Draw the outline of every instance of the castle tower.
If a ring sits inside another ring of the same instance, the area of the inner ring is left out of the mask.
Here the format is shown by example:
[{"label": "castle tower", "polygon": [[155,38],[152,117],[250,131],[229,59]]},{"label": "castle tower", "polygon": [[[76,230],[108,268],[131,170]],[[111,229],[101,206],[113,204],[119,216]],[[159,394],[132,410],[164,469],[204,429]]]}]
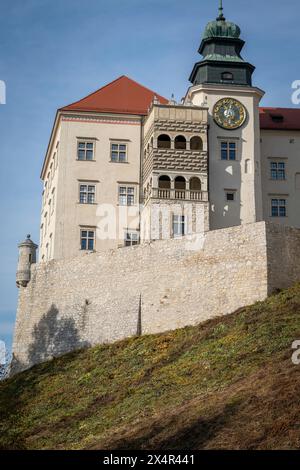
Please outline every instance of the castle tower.
[{"label": "castle tower", "polygon": [[252,77],[255,67],[249,63],[244,61],[240,54],[245,42],[240,37],[241,31],[238,25],[231,22],[226,21],[223,12],[222,0],[220,0],[219,15],[215,21],[212,21],[207,24],[198,52],[203,56],[203,60],[195,64],[189,80],[195,85],[216,83],[245,86],[252,86]]},{"label": "castle tower", "polygon": [[30,239],[30,235],[27,235],[27,239],[18,245],[19,251],[19,255],[17,271],[16,280],[17,287],[26,287],[30,281],[31,275],[31,265],[36,262],[36,251],[39,245],[34,244],[32,240]]},{"label": "castle tower", "polygon": [[141,198],[144,203],[141,219],[141,241],[175,238],[209,230],[208,219],[208,177],[207,154],[207,109],[200,106],[195,106],[191,103],[177,104],[173,98],[168,104],[160,104],[155,99],[144,123],[142,174],[142,193]]},{"label": "castle tower", "polygon": [[240,37],[241,31],[238,25],[228,21],[224,18],[222,1],[220,1],[219,14],[216,20],[207,24],[199,50],[204,59],[195,64],[190,79],[192,86],[188,91],[185,100],[197,106],[207,106],[208,110],[209,136],[209,186],[210,208],[210,226],[211,230],[237,225],[251,223],[262,220],[262,199],[261,182],[259,104],[265,92],[252,86],[252,77],[255,67],[242,59],[241,52],[245,42]]}]

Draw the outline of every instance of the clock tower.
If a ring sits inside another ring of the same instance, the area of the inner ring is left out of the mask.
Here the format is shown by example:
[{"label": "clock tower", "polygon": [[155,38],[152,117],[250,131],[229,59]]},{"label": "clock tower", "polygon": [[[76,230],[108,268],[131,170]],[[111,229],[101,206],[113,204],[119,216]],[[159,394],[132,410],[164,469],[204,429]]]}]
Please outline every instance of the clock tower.
[{"label": "clock tower", "polygon": [[252,86],[252,77],[255,67],[242,59],[241,52],[245,42],[240,38],[241,32],[239,26],[226,20],[223,14],[222,0],[220,0],[219,14],[216,20],[207,24],[199,50],[204,59],[196,63],[190,77],[192,85],[186,95],[185,101],[194,105],[208,108],[209,189],[210,209],[210,229],[217,229],[237,225],[251,223],[262,220],[262,201],[260,155],[259,103],[264,94],[262,90]]}]

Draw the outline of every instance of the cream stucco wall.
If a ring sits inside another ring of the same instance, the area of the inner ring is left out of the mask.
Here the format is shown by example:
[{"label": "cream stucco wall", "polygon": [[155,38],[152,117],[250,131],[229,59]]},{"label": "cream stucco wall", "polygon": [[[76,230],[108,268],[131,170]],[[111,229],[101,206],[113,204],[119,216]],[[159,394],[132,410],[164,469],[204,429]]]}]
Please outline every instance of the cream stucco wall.
[{"label": "cream stucco wall", "polygon": [[[300,226],[300,131],[261,130],[261,152],[262,174],[263,213],[264,219],[283,225],[293,226],[299,228]],[[286,199],[287,203],[287,217],[271,217],[271,199],[277,197]],[[284,162],[286,169],[286,179],[282,181],[278,180],[272,180],[270,168],[271,162]]]},{"label": "cream stucco wall", "polygon": [[62,167],[62,163],[60,159],[60,147],[61,130],[60,126],[55,130],[55,134],[48,151],[48,157],[43,169],[43,188],[41,208],[40,238],[39,253],[39,261],[46,261],[53,258],[56,233],[57,209],[57,203],[59,192],[58,182],[60,178],[60,174]]},{"label": "cream stucco wall", "polygon": [[[250,223],[262,220],[261,188],[260,151],[259,102],[264,93],[256,88],[234,86],[232,87],[220,85],[200,85],[189,88],[187,99],[192,101],[195,106],[207,106],[209,110],[209,182],[210,204],[210,228],[215,229]],[[219,127],[214,121],[212,115],[215,103],[225,97],[232,97],[240,101],[247,108],[247,118],[245,124],[237,130],[226,130]],[[222,161],[220,152],[221,140],[237,141],[238,157],[236,161]],[[235,201],[227,202],[226,197],[226,190],[232,190],[236,192]]]},{"label": "cream stucco wall", "polygon": [[[57,132],[60,138],[59,151],[59,167],[52,185],[56,187],[56,209],[41,247],[40,260],[67,258],[80,254],[80,229],[86,227],[97,229],[95,249],[99,251],[116,247],[124,243],[124,234],[126,230],[139,230],[139,194],[140,172],[141,118],[132,116],[86,115],[62,114],[60,120]],[[118,203],[118,188],[123,182],[135,187],[135,205],[131,207],[120,207]],[[95,147],[94,161],[77,161],[77,141],[82,140],[93,140]],[[80,182],[95,184],[96,188],[96,195],[95,204],[79,204],[79,188]],[[124,163],[116,163],[111,161],[110,147],[112,142],[126,143],[128,148],[128,161]],[[51,256],[46,257],[46,246],[52,233],[53,243]]]},{"label": "cream stucco wall", "polygon": [[[209,192],[210,215],[209,226],[211,230],[266,220],[300,228],[300,210],[299,206],[300,186],[300,131],[259,131],[259,102],[264,92],[256,88],[206,85],[190,87],[186,101],[192,100],[195,110],[187,101],[187,106],[154,106],[145,120],[138,116],[79,113],[59,113],[55,124],[42,174],[44,186],[41,220],[40,261],[73,257],[83,253],[80,249],[80,230],[86,227],[95,229],[97,234],[95,250],[100,251],[124,245],[124,231],[139,231],[144,190],[150,180],[152,188],[157,188],[159,174],[170,174],[173,186],[175,176],[182,175],[188,181],[191,176],[198,176],[202,184],[202,191]],[[218,100],[229,96],[238,99],[247,108],[247,120],[240,129],[228,131],[217,126],[212,117],[213,107]],[[77,145],[78,139],[91,140],[95,143],[95,159],[91,161],[77,161]],[[110,157],[110,146],[112,141],[128,143],[128,163],[112,163]],[[123,183],[135,187],[135,205],[131,207],[120,207],[118,203],[118,187]],[[96,204],[79,204],[79,186],[80,182],[96,184]],[[220,144],[223,139],[237,141],[238,157],[236,161],[221,161]],[[271,200],[274,196],[287,199],[287,217],[271,217]],[[284,161],[286,165],[286,181],[270,180],[270,161]],[[163,132],[170,134],[171,150],[159,150],[154,164],[154,151],[157,146],[157,136]],[[189,150],[189,138],[194,135],[200,135],[203,141],[203,151],[196,155]],[[174,151],[174,137],[180,134],[185,135],[188,143],[186,151]],[[208,154],[209,158],[208,172],[209,182],[207,186],[207,169],[200,170],[196,165]],[[235,201],[226,201],[226,190],[236,192]],[[151,154],[143,158],[149,143]],[[141,171],[144,171],[144,189],[141,183]],[[108,221],[110,232],[103,233]],[[207,108],[209,128],[207,132]]]}]

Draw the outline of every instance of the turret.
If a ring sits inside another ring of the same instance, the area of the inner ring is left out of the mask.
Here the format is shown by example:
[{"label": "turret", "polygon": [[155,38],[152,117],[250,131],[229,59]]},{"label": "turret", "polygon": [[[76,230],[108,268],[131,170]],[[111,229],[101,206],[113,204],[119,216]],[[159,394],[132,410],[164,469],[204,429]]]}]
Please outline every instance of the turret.
[{"label": "turret", "polygon": [[241,52],[245,43],[240,37],[241,33],[239,26],[226,20],[223,14],[223,7],[222,0],[220,0],[219,15],[215,21],[211,21],[207,25],[198,51],[203,57],[202,61],[196,63],[191,74],[190,79],[193,85],[208,84],[212,84],[252,86],[252,77],[255,67],[242,59]]},{"label": "turret", "polygon": [[34,244],[32,240],[30,239],[30,235],[27,235],[27,239],[18,245],[19,251],[18,266],[17,270],[16,281],[17,287],[26,287],[30,281],[31,275],[31,264],[36,263],[36,251],[39,245]]}]

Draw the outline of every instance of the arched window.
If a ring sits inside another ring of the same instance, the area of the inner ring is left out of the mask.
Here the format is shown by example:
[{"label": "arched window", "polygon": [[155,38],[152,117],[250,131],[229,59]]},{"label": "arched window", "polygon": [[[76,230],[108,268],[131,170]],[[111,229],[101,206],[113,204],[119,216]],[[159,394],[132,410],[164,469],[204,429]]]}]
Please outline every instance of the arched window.
[{"label": "arched window", "polygon": [[185,190],[186,188],[186,181],[184,177],[180,176],[179,176],[175,178],[175,189],[180,190]]},{"label": "arched window", "polygon": [[159,136],[157,141],[158,145],[158,148],[169,149],[171,148],[171,140],[169,136],[165,134],[163,134]]},{"label": "arched window", "polygon": [[186,140],[184,136],[180,135],[175,138],[175,149],[179,149],[183,150],[186,149]]},{"label": "arched window", "polygon": [[201,189],[201,183],[200,179],[196,177],[192,177],[190,180],[190,190],[193,191],[200,191]]},{"label": "arched window", "polygon": [[159,189],[170,189],[171,185],[171,181],[169,176],[164,175],[159,177]]},{"label": "arched window", "polygon": [[233,74],[230,72],[223,72],[222,75],[222,80],[227,81],[233,81]]},{"label": "arched window", "polygon": [[195,136],[191,138],[190,143],[190,149],[192,150],[201,151],[203,148],[203,144],[202,140],[199,136]]}]

